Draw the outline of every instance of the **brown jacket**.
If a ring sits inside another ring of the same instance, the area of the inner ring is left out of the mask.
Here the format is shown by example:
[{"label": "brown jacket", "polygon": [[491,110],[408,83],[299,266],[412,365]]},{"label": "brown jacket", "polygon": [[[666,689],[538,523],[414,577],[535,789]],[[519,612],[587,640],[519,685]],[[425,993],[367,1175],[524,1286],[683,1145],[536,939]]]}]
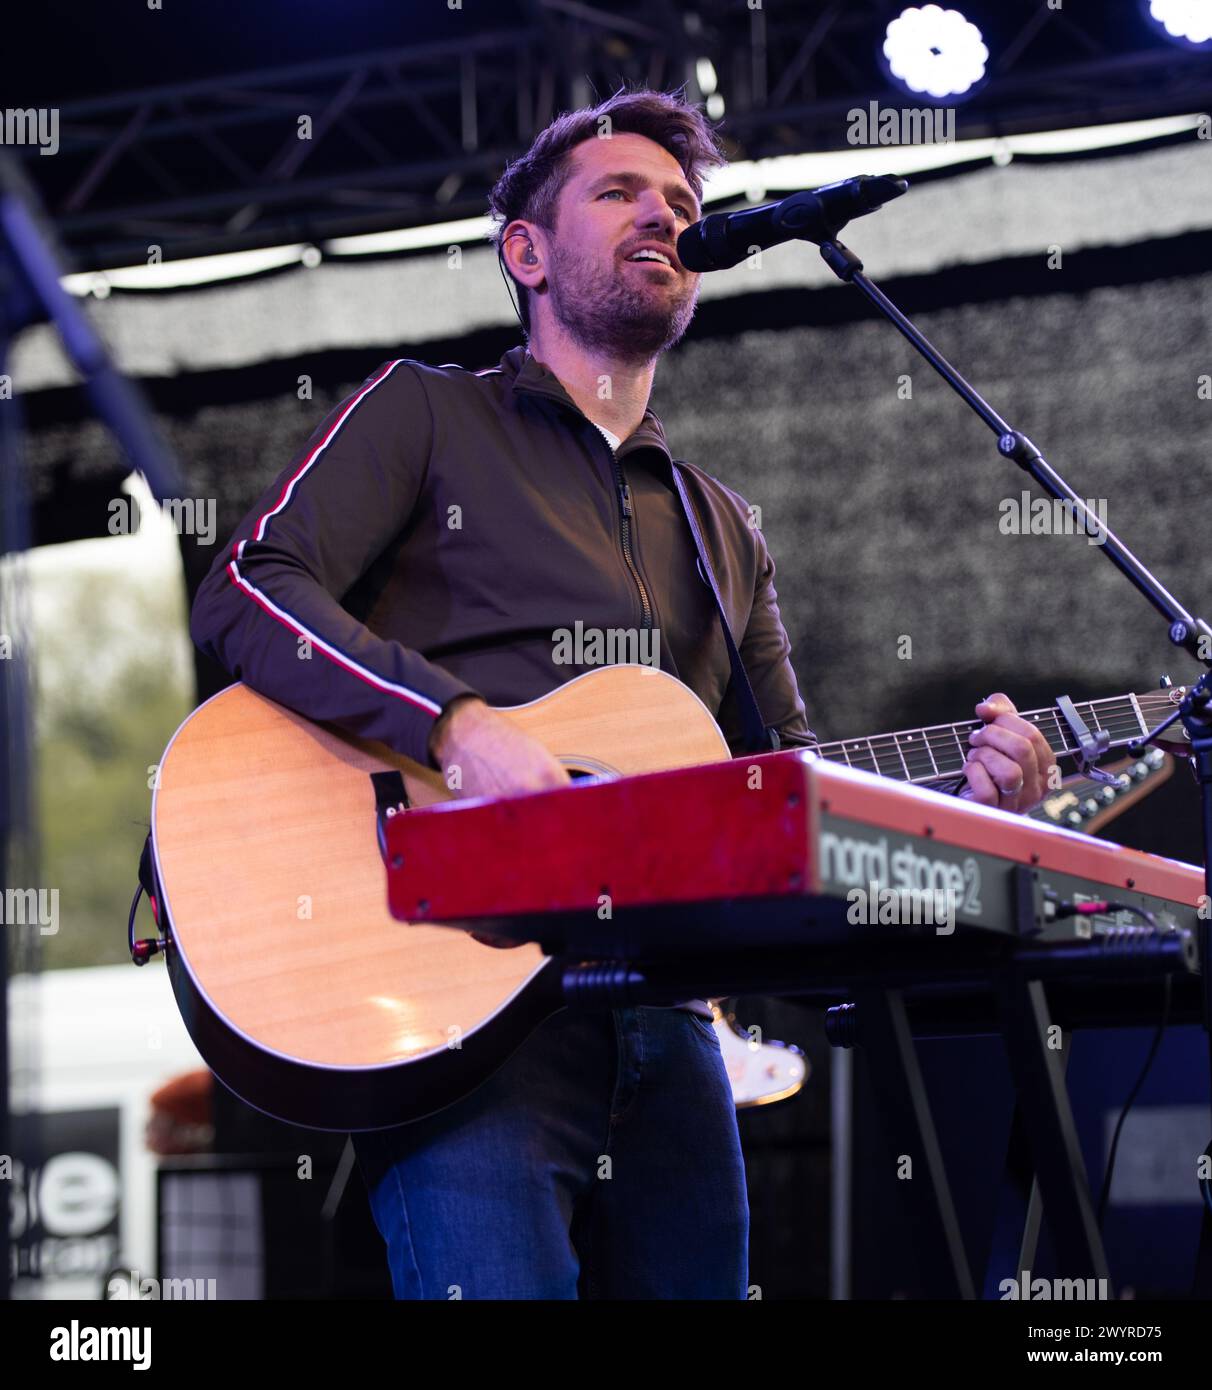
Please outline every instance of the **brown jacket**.
[{"label": "brown jacket", "polygon": [[[671,458],[660,422],[650,410],[615,454],[549,371],[518,346],[485,372],[400,359],[385,363],[323,421],[301,451],[242,522],[198,591],[190,624],[194,640],[238,678],[283,704],[429,763],[427,742],[435,720],[455,695],[471,690],[498,707],[531,701],[603,660],[586,643],[595,631],[631,633],[632,650],[615,648],[614,660],[643,660],[653,654],[716,714],[735,754],[742,747],[728,658],[709,590],[698,576],[693,542],[671,483]],[[741,496],[692,466],[686,476],[731,623],[765,721],[778,729],[782,743],[812,744],[773,587],[774,564]]]}]

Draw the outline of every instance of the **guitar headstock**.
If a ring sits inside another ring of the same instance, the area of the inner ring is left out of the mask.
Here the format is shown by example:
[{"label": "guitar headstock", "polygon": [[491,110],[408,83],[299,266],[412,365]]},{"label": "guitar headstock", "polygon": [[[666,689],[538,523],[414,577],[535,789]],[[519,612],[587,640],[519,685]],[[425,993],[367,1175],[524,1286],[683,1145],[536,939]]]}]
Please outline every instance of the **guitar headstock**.
[{"label": "guitar headstock", "polygon": [[[1176,714],[1190,687],[1185,685],[1176,686],[1168,683],[1168,677],[1163,677],[1161,687],[1132,696],[1148,729],[1156,728]],[[1152,745],[1176,757],[1190,757],[1190,742],[1182,723],[1176,720],[1166,731],[1155,739]]]}]

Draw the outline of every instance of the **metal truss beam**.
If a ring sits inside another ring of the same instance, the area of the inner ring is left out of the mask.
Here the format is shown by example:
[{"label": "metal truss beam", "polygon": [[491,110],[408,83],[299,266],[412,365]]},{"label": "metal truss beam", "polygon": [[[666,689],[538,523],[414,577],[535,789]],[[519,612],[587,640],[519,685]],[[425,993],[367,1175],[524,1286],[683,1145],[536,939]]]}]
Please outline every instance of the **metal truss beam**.
[{"label": "metal truss beam", "polygon": [[[847,113],[874,100],[899,107],[912,101],[882,76],[875,56],[880,34],[897,5],[890,0],[784,0],[750,8],[733,0],[611,0],[523,0],[519,24],[461,38],[156,87],[61,105],[58,155],[50,160],[28,151],[28,164],[65,241],[85,269],[143,261],[153,243],[166,258],[382,229],[402,220],[442,220],[481,213],[494,176],[556,112],[602,97],[627,81],[667,89],[684,85],[691,99],[702,100],[695,60],[711,59],[726,110],[721,132],[734,159],[846,147]],[[1034,0],[997,0],[998,40],[987,81],[956,113],[961,138],[1208,109],[1212,104],[1212,66],[1206,57],[1151,38],[1132,0],[1074,1],[1055,11]],[[972,0],[968,11],[979,19],[985,0]]]}]

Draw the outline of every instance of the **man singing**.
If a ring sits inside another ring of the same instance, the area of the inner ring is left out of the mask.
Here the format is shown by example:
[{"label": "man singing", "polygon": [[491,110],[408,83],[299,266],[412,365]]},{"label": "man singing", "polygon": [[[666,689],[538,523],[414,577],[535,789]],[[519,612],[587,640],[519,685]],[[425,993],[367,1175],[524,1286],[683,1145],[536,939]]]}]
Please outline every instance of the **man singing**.
[{"label": "man singing", "polygon": [[[701,278],[678,263],[677,236],[699,218],[703,172],[724,158],[701,113],[676,96],[634,90],[556,119],[501,176],[491,195],[499,254],[517,289],[527,341],[484,372],[401,359],[384,364],[330,415],[241,525],[200,589],[191,618],[195,642],[265,696],[443,770],[462,796],[507,796],[563,786],[569,775],[541,744],[490,708],[535,700],[585,669],[553,660],[554,634],[575,626],[653,634],[661,667],[687,684],[716,716],[734,754],[743,750],[739,710],[720,624],[672,479],[670,448],[648,403],[658,358],[686,333]],[[422,1121],[354,1138],[399,1299],[746,1298],[748,1213],[742,1157],[729,1085],[706,1003],[692,1000],[675,1007],[556,1013],[473,1094]],[[784,745],[812,745],[773,585],[774,565],[743,499],[697,466],[683,472],[759,711]],[[986,805],[1024,811],[1042,799],[1052,756],[1041,735],[999,694],[978,706],[965,794]]]}]

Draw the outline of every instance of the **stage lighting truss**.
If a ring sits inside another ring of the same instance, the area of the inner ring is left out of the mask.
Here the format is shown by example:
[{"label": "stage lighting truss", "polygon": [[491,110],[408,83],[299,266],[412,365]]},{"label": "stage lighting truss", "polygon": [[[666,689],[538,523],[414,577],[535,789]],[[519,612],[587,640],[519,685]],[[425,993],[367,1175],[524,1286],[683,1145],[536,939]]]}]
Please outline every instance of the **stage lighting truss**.
[{"label": "stage lighting truss", "polygon": [[[685,7],[635,0],[602,5],[533,0],[519,17],[493,16],[457,38],[267,67],[58,104],[59,150],[47,160],[33,144],[11,149],[41,193],[61,239],[84,271],[146,265],[149,241],[162,248],[163,262],[287,249],[294,263],[306,244],[482,218],[492,182],[554,116],[632,81],[688,92],[723,129],[732,161],[759,161],[812,152],[848,150],[854,110],[895,106],[912,91],[911,106],[964,107],[963,139],[978,139],[1188,114],[1212,110],[1212,69],[1198,22],[1211,0],[1152,0],[1111,0],[1083,6],[1046,0],[980,0],[907,7],[887,0],[691,1]],[[293,112],[313,115],[313,138],[301,142]]]},{"label": "stage lighting truss", "polygon": [[882,53],[893,80],[913,95],[924,95],[937,102],[966,95],[984,78],[989,53],[980,30],[959,11],[929,4],[924,6],[907,8],[887,26]]}]

